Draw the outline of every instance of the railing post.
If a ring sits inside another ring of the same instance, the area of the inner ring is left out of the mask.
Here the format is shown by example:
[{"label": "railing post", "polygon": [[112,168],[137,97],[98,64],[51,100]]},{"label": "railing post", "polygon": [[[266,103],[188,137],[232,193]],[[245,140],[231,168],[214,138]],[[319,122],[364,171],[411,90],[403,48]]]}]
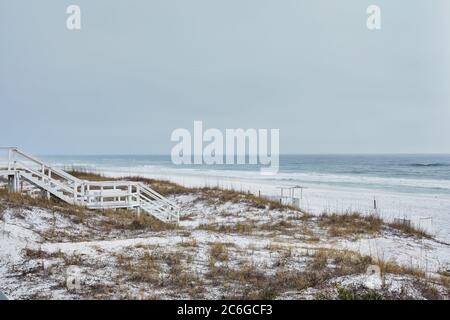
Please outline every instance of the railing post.
[{"label": "railing post", "polygon": [[18,192],[19,190],[19,172],[16,171],[14,175],[14,180],[13,182],[14,184],[13,189],[14,187],[14,192]]},{"label": "railing post", "polygon": [[14,192],[14,175],[8,175],[8,188],[10,192]]},{"label": "railing post", "polygon": [[74,190],[73,194],[75,205],[78,201],[77,200],[77,189],[78,187],[76,182],[74,182]]},{"label": "railing post", "polygon": [[12,156],[12,160],[13,168],[11,168],[15,171],[17,168],[17,163],[16,158],[14,153]]},{"label": "railing post", "polygon": [[136,186],[136,197],[138,205],[137,210],[137,214],[139,219],[140,219],[141,207],[141,198],[140,194],[141,190],[140,191],[140,186],[138,183]]},{"label": "railing post", "polygon": [[8,154],[8,170],[9,172],[12,168],[12,154],[13,150],[11,149],[9,149]]},{"label": "railing post", "polygon": [[137,208],[137,218],[140,219],[141,217],[141,208],[139,205]]},{"label": "railing post", "polygon": [[90,203],[91,202],[90,191],[90,186],[91,185],[87,184],[87,192],[86,190],[87,196],[87,203]]},{"label": "railing post", "polygon": [[81,186],[81,202],[84,203],[85,203],[85,183],[83,182]]}]

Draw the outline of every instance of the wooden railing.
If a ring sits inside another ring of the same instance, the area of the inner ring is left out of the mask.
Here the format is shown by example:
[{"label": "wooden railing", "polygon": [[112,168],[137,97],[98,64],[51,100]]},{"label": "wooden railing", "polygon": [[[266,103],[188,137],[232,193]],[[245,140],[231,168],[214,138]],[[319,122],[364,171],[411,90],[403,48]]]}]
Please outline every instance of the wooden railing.
[{"label": "wooden railing", "polygon": [[[47,192],[67,202],[87,207],[93,209],[120,208],[132,208],[141,209],[161,220],[175,222],[179,221],[180,208],[176,204],[141,182],[121,181],[94,181],[82,180],[60,169],[47,164],[39,159],[15,147],[0,147],[0,153],[7,153],[7,160],[4,164],[0,162],[0,172],[14,173],[18,175],[18,179],[24,179]],[[2,165],[5,167],[3,172]]]}]

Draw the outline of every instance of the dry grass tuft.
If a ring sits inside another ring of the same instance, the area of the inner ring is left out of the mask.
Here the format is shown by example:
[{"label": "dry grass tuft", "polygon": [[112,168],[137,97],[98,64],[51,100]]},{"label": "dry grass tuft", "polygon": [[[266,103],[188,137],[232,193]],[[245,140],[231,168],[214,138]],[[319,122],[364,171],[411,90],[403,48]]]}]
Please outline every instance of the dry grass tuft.
[{"label": "dry grass tuft", "polygon": [[228,202],[239,203],[245,203],[253,207],[261,209],[266,209],[275,210],[273,209],[285,210],[287,209],[295,211],[300,211],[299,209],[291,206],[281,204],[280,202],[275,201],[262,197],[257,196],[251,193],[246,193],[238,191],[218,188],[205,187],[203,188],[195,189],[191,189],[193,192],[201,194],[200,200],[204,200],[211,204],[223,204]]},{"label": "dry grass tuft", "polygon": [[355,213],[337,214],[336,213],[330,214],[325,214],[325,213],[318,217],[319,225],[328,230],[328,234],[332,237],[336,237],[355,236],[379,233],[383,224],[383,220],[376,216],[367,216],[354,212]]},{"label": "dry grass tuft", "polygon": [[194,248],[198,246],[198,243],[196,239],[194,238],[193,238],[189,239],[190,240],[180,242],[178,245],[181,247],[190,248],[188,247]]},{"label": "dry grass tuft", "polygon": [[343,237],[350,236],[371,235],[380,233],[384,230],[391,229],[397,230],[406,236],[411,236],[419,238],[425,238],[432,239],[433,237],[426,232],[408,223],[390,223],[383,221],[380,217],[373,215],[363,215],[356,212],[340,214],[333,213],[329,214],[325,213],[318,217],[319,226],[326,228],[330,237]]},{"label": "dry grass tuft", "polygon": [[289,231],[289,229],[292,229],[298,227],[288,221],[284,220],[281,220],[274,223],[266,223],[259,226],[258,225],[258,229],[265,231]]},{"label": "dry grass tuft", "polygon": [[229,258],[228,250],[225,244],[223,243],[218,243],[218,242],[210,245],[210,255],[211,259],[215,259],[213,260],[224,262],[222,261],[227,261]]},{"label": "dry grass tuft", "polygon": [[432,239],[433,237],[425,231],[409,223],[390,223],[386,224],[391,228],[397,230],[406,235],[415,237],[420,238]]},{"label": "dry grass tuft", "polygon": [[[252,262],[244,262],[239,268],[232,268],[228,265],[220,265],[210,264],[210,269],[207,276],[213,283],[217,285],[225,283],[231,285],[234,289],[225,293],[224,298],[231,299],[273,299],[287,291],[300,291],[309,288],[319,288],[327,281],[339,276],[363,273],[372,261],[369,257],[364,257],[349,251],[337,251],[322,249],[315,251],[308,256],[308,262],[304,270],[285,269],[286,260],[290,258],[292,253],[281,248],[280,259],[283,263],[275,264],[276,270],[274,274],[266,274]],[[272,249],[280,249],[277,245],[269,247]]]},{"label": "dry grass tuft", "polygon": [[382,259],[377,259],[375,263],[380,267],[380,270],[382,275],[386,274],[390,274],[409,275],[419,278],[424,278],[426,277],[426,273],[421,269],[417,267],[411,265],[411,266],[402,266],[392,261],[386,261]]},{"label": "dry grass tuft", "polygon": [[108,230],[117,229],[127,230],[134,231],[161,231],[172,230],[177,228],[175,225],[166,223],[159,220],[151,216],[146,214],[142,214],[138,217],[134,211],[132,211],[121,209],[111,210],[113,209],[106,209],[108,210],[95,211],[99,214],[105,218],[101,223],[104,229]]},{"label": "dry grass tuft", "polygon": [[3,188],[0,188],[0,198],[4,206],[11,208],[15,208],[28,209],[32,207],[38,207],[42,208],[51,209],[56,206],[65,205],[65,204],[58,200],[54,199],[49,199],[42,197],[33,197],[20,193],[15,192],[11,192],[7,189]]},{"label": "dry grass tuft", "polygon": [[250,235],[256,228],[257,227],[253,224],[244,222],[238,222],[234,224],[220,224],[216,223],[210,224],[202,224],[197,227],[197,229],[202,230],[213,232],[228,233],[230,234],[234,233]]},{"label": "dry grass tuft", "polygon": [[111,181],[120,180],[116,178],[107,177],[101,174],[95,173],[92,172],[86,169],[80,168],[69,168],[66,172],[71,175],[76,177],[82,180],[99,181]]}]

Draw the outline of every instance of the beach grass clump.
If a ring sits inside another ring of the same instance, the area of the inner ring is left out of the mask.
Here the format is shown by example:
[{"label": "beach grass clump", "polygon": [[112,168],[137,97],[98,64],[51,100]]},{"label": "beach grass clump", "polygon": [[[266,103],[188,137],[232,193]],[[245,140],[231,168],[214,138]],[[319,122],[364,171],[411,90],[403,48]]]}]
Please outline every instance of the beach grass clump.
[{"label": "beach grass clump", "polygon": [[210,258],[213,260],[223,262],[228,260],[229,259],[229,255],[228,250],[226,246],[226,244],[218,242],[210,244]]},{"label": "beach grass clump", "polygon": [[[380,260],[375,260],[371,257],[362,255],[352,251],[323,248],[319,248],[306,253],[306,263],[304,269],[294,269],[287,267],[286,263],[274,264],[275,272],[270,274],[265,273],[253,263],[249,261],[241,263],[239,267],[232,267],[228,264],[211,264],[207,277],[217,286],[226,283],[235,289],[225,292],[224,298],[243,299],[274,299],[286,292],[300,291],[312,288],[322,293],[326,292],[334,280],[346,276],[358,276],[366,273],[369,266],[374,265],[380,266],[381,276],[384,277],[388,274],[394,274],[411,277],[423,284],[427,284],[425,273],[419,269],[403,267],[393,262],[388,262]],[[359,288],[340,285],[334,289],[334,294],[327,298],[352,300],[381,299],[393,299],[394,295],[383,287],[379,290],[373,290],[366,288]],[[440,292],[433,287],[423,285],[422,295],[437,298],[441,297]],[[280,249],[276,245],[275,247],[269,249]]]},{"label": "beach grass clump", "polygon": [[210,264],[209,271],[207,275],[214,285],[219,286],[226,283],[232,288],[225,292],[224,298],[229,299],[274,299],[286,292],[301,291],[310,288],[315,288],[319,289],[326,286],[327,281],[331,280],[336,277],[347,275],[360,274],[365,272],[367,267],[372,261],[370,257],[366,257],[350,251],[340,251],[328,249],[318,249],[306,255],[307,261],[306,266],[302,269],[294,269],[287,267],[286,261],[290,259],[292,252],[288,250],[281,253],[282,257],[284,263],[275,263],[275,272],[268,274],[262,269],[250,261],[239,262],[238,267],[233,267],[228,264]]},{"label": "beach grass clump", "polygon": [[[98,222],[102,227],[106,231],[118,230],[141,231],[163,231],[177,229],[176,225],[166,223],[157,219],[150,215],[142,214],[138,216],[135,212],[124,209],[106,209],[104,210],[94,211],[98,214],[104,218]],[[92,214],[95,212],[90,212]]]},{"label": "beach grass clump", "polygon": [[93,172],[83,168],[71,168],[65,172],[69,174],[76,177],[81,180],[98,181],[111,181],[120,180],[116,178],[106,177],[105,175]]},{"label": "beach grass clump", "polygon": [[393,229],[400,231],[402,234],[415,237],[420,238],[432,239],[434,237],[428,233],[420,228],[413,225],[413,224],[405,222],[391,222],[393,223],[388,223],[387,226]]},{"label": "beach grass clump", "polygon": [[278,231],[285,232],[297,227],[298,226],[286,220],[281,220],[274,223],[265,223],[258,226],[258,229],[265,231]]},{"label": "beach grass clump", "polygon": [[198,241],[194,238],[192,238],[186,241],[183,241],[179,243],[178,242],[178,246],[185,248],[194,248],[198,247]]},{"label": "beach grass clump", "polygon": [[253,224],[248,222],[238,222],[234,224],[222,224],[216,223],[204,224],[200,224],[196,229],[209,231],[211,232],[226,233],[231,234],[235,233],[240,234],[244,234],[248,235],[252,233],[256,228],[257,227]]},{"label": "beach grass clump", "polygon": [[136,257],[130,256],[123,252],[116,253],[115,257],[119,267],[120,267],[123,272],[123,275],[127,281],[135,282],[140,283],[144,282],[153,284],[158,285],[160,280],[159,273],[160,275],[161,267],[157,257],[150,252],[146,251],[142,256]]},{"label": "beach grass clump", "polygon": [[18,208],[25,209],[33,207],[45,208],[46,209],[52,208],[56,205],[62,204],[62,202],[54,198],[48,199],[45,197],[35,197],[17,192],[10,191],[6,188],[0,188],[0,198],[3,206],[7,206],[10,208]]},{"label": "beach grass clump", "polygon": [[280,202],[265,198],[254,194],[249,192],[245,192],[228,189],[221,189],[217,187],[202,187],[204,188],[192,189],[193,193],[194,192],[200,193],[201,195],[199,199],[215,205],[229,203],[244,203],[250,206],[258,209],[283,210],[290,210],[299,211],[299,209],[294,207],[282,204]]},{"label": "beach grass clump", "polygon": [[32,260],[39,259],[49,259],[50,257],[50,256],[47,252],[43,250],[39,247],[38,249],[30,248],[27,247],[22,250],[22,255],[27,258]]},{"label": "beach grass clump", "polygon": [[422,269],[416,266],[412,265],[409,266],[405,265],[400,265],[393,261],[388,261],[381,259],[375,259],[374,264],[378,265],[380,269],[381,275],[390,274],[404,275],[408,275],[413,276],[417,278],[426,278],[426,272]]},{"label": "beach grass clump", "polygon": [[336,299],[341,300],[384,300],[384,296],[378,290],[370,289],[363,287],[345,287],[338,283],[335,283],[334,286],[336,290],[337,294]]},{"label": "beach grass clump", "polygon": [[78,222],[83,222],[85,218],[88,213],[87,209],[80,206],[69,204],[58,199],[54,197],[48,198],[44,196],[32,196],[27,194],[16,192],[12,192],[7,189],[0,188],[0,198],[5,206],[7,206],[10,208],[15,208],[23,210],[35,208],[46,209],[53,211],[55,211],[75,217],[80,221]]},{"label": "beach grass clump", "polygon": [[378,216],[376,215],[366,215],[356,212],[348,212],[343,214],[331,213],[324,213],[318,217],[319,226],[327,229],[329,237],[340,237],[366,235],[373,235],[389,229],[399,231],[402,235],[422,238],[433,239],[432,235],[408,222],[387,222]]},{"label": "beach grass clump", "polygon": [[199,298],[204,290],[202,280],[198,275],[189,268],[192,258],[187,252],[177,251],[165,252],[160,249],[153,248],[153,249],[144,250],[143,253],[137,254],[131,250],[115,253],[115,259],[121,271],[118,276],[118,279],[122,279],[143,286],[148,286],[156,288],[162,288],[174,290],[179,290],[179,293],[186,292],[190,297]]},{"label": "beach grass clump", "polygon": [[334,213],[328,214],[329,213],[324,213],[318,217],[319,226],[327,229],[329,236],[334,237],[340,237],[364,235],[369,235],[378,233],[381,231],[383,224],[383,220],[377,216],[373,215],[365,215],[355,212],[339,214]]}]

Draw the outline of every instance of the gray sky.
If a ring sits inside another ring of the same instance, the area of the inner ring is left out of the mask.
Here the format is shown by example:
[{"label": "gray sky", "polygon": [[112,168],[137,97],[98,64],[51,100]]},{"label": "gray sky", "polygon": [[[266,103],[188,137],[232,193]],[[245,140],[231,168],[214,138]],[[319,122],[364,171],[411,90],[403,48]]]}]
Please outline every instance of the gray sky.
[{"label": "gray sky", "polygon": [[[0,0],[0,145],[16,145],[35,153],[68,154],[87,153],[105,154],[118,153],[169,153],[174,144],[170,139],[171,130],[182,127],[192,129],[194,120],[203,120],[205,127],[228,128],[280,128],[281,153],[450,153],[450,1],[446,0],[370,0],[129,0],[92,0],[50,1]],[[373,32],[366,28],[366,9],[369,4],[379,4],[382,10],[382,30]],[[66,7],[77,3],[82,9],[82,31],[66,30]]]}]

